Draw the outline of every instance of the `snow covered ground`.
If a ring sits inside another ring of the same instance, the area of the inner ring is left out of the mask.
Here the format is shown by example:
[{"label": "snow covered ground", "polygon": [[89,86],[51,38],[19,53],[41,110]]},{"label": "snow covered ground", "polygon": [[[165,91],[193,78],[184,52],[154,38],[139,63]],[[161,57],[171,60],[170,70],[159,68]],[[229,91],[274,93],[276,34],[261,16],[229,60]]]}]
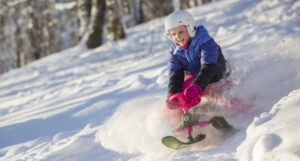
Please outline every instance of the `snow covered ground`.
[{"label": "snow covered ground", "polygon": [[[47,160],[103,161],[128,160],[135,161],[139,160],[150,161],[160,160],[201,161],[264,161],[285,160],[295,161],[300,160],[300,141],[297,136],[300,132],[300,65],[300,1],[294,0],[225,0],[204,6],[187,10],[194,15],[198,25],[203,24],[222,47],[224,55],[231,65],[232,73],[229,79],[232,81],[232,87],[224,92],[224,97],[214,102],[216,106],[210,109],[206,109],[209,116],[222,115],[234,126],[237,131],[227,139],[219,132],[209,126],[197,130],[207,133],[207,139],[188,149],[176,151],[164,147],[160,142],[162,137],[173,133],[170,124],[175,118],[176,112],[166,110],[164,102],[167,88],[167,68],[168,50],[170,42],[163,34],[163,18],[146,23],[126,31],[128,35],[127,39],[116,42],[108,42],[95,50],[86,50],[82,44],[45,58],[20,69],[15,70],[0,76],[0,160]],[[231,98],[237,98],[241,101],[234,105],[226,104]]]}]

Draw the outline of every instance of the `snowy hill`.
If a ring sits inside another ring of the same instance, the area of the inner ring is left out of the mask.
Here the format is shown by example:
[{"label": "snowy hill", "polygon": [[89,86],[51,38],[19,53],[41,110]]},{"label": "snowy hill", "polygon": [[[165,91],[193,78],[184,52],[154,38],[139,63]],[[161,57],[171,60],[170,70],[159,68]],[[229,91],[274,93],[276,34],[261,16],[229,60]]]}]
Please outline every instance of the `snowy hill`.
[{"label": "snowy hill", "polygon": [[[194,15],[198,25],[203,24],[222,47],[225,56],[232,68],[231,79],[233,86],[225,92],[226,96],[216,103],[214,108],[208,110],[208,115],[223,115],[238,131],[226,139],[215,130],[208,127],[202,129],[208,136],[206,140],[186,150],[174,151],[163,146],[160,141],[162,137],[171,134],[172,130],[168,121],[173,120],[169,115],[175,114],[165,109],[164,101],[166,97],[167,83],[167,61],[170,42],[163,34],[163,18],[146,23],[126,31],[128,35],[127,39],[116,42],[108,42],[95,50],[88,50],[80,45],[50,56],[24,67],[5,74],[0,77],[0,160],[72,160],[83,161],[136,160],[153,161],[157,160],[204,161],[259,161],[288,160],[295,161],[300,160],[300,142],[297,137],[300,130],[299,120],[300,108],[300,24],[300,1],[292,0],[226,0],[200,7],[187,10]],[[225,103],[227,98],[238,98],[243,101],[233,106]]]}]

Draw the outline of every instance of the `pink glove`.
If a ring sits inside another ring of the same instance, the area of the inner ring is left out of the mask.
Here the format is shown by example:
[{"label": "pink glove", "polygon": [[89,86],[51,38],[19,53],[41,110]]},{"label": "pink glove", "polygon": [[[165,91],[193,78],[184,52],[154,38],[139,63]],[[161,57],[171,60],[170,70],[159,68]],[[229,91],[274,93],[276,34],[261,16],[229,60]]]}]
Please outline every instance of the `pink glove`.
[{"label": "pink glove", "polygon": [[169,99],[169,98],[175,94],[171,93],[170,93],[167,98],[166,103],[167,108],[171,109],[171,110],[175,109],[179,107],[179,103],[178,103],[177,99],[175,99],[170,102]]},{"label": "pink glove", "polygon": [[185,88],[184,94],[185,98],[188,103],[193,103],[191,104],[195,105],[201,102],[199,101],[202,99],[199,99],[202,92],[202,87],[199,85],[195,83],[192,83],[186,90]]}]

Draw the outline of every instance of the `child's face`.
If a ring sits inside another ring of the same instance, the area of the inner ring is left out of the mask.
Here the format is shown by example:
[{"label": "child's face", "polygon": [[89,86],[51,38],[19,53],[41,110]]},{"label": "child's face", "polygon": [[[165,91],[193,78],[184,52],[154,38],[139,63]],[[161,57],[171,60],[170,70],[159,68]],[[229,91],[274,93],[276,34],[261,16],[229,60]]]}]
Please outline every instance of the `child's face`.
[{"label": "child's face", "polygon": [[181,46],[182,46],[188,43],[190,39],[190,38],[189,34],[185,26],[183,25],[172,29],[170,29],[169,33],[173,41]]}]

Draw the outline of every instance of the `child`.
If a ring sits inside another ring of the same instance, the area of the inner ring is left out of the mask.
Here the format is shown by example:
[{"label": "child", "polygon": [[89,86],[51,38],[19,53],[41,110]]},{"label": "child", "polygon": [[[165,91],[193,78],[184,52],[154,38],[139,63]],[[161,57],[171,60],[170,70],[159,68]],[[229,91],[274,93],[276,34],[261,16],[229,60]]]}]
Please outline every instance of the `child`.
[{"label": "child", "polygon": [[223,78],[226,74],[226,62],[220,47],[208,33],[205,27],[201,25],[196,28],[192,15],[186,11],[178,10],[169,15],[166,19],[165,24],[165,30],[168,36],[173,42],[173,43],[170,49],[169,66],[169,73],[168,96],[166,103],[169,109],[174,109],[178,107],[178,103],[176,99],[170,102],[169,98],[176,93],[183,92],[187,102],[193,102],[193,105],[200,103],[200,97],[208,84],[216,82]]}]

